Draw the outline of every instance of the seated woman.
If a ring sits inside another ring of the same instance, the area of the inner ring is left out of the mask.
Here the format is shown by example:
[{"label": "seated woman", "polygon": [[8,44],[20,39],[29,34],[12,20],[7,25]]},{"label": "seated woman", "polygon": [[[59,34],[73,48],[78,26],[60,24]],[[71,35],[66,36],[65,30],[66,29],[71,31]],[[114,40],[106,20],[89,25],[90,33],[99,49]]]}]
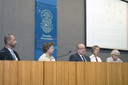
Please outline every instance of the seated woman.
[{"label": "seated woman", "polygon": [[43,51],[44,53],[39,57],[38,61],[55,61],[55,59],[52,55],[53,51],[54,51],[53,44],[52,42],[48,42],[44,44],[43,47]]},{"label": "seated woman", "polygon": [[99,55],[100,47],[96,45],[95,44],[92,48],[92,55],[90,57],[91,62],[102,62],[101,58],[97,55]]},{"label": "seated woman", "polygon": [[119,51],[115,49],[115,51],[114,49],[111,53],[111,57],[107,58],[106,62],[121,62],[123,61],[119,58],[120,52]]}]

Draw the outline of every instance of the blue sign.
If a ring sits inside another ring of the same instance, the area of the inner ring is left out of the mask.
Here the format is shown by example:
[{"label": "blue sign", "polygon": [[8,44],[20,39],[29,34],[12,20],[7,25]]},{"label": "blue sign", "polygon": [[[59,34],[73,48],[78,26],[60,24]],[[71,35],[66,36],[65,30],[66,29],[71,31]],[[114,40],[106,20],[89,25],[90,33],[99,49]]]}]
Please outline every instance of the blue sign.
[{"label": "blue sign", "polygon": [[57,15],[56,6],[51,5],[40,2],[36,2],[36,10],[35,21],[36,19],[35,24],[35,60],[39,60],[38,59],[43,53],[42,48],[44,43],[49,42],[53,42],[54,46],[54,50],[55,48],[53,55],[56,59],[57,51]]}]

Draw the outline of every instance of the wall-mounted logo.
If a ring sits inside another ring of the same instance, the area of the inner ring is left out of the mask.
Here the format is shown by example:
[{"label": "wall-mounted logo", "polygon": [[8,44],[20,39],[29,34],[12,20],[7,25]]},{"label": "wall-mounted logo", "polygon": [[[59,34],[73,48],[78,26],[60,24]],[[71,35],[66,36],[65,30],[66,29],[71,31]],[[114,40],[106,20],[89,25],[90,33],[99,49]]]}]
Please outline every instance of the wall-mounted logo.
[{"label": "wall-mounted logo", "polygon": [[42,22],[41,20],[40,26],[45,33],[50,33],[51,31],[52,29],[53,31],[53,26],[52,22],[53,16],[50,10],[46,9],[41,12],[41,16]]}]

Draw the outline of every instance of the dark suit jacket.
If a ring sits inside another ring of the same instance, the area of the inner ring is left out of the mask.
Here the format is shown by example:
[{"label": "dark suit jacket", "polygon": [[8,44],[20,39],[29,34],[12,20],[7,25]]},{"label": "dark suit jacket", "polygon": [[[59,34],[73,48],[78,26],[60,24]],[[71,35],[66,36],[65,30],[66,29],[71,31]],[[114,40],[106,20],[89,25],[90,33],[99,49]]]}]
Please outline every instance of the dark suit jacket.
[{"label": "dark suit jacket", "polygon": [[[69,61],[83,61],[79,55],[78,53],[71,55],[69,59]],[[87,61],[90,62],[90,58],[88,56],[84,56]]]},{"label": "dark suit jacket", "polygon": [[[4,47],[1,51],[4,51],[5,52],[4,56],[4,60],[14,60],[13,57],[8,49]],[[18,59],[19,60],[20,60],[19,56],[17,52],[13,50],[15,54]]]}]

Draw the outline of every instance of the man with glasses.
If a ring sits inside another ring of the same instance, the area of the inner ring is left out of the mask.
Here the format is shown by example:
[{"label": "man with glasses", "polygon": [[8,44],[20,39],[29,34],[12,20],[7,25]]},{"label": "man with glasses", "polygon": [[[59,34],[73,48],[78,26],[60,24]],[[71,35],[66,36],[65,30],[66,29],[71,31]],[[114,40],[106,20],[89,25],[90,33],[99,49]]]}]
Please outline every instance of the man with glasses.
[{"label": "man with glasses", "polygon": [[86,54],[86,49],[84,44],[81,43],[77,45],[77,53],[70,56],[69,61],[77,61],[90,62],[90,58],[84,54]]}]

